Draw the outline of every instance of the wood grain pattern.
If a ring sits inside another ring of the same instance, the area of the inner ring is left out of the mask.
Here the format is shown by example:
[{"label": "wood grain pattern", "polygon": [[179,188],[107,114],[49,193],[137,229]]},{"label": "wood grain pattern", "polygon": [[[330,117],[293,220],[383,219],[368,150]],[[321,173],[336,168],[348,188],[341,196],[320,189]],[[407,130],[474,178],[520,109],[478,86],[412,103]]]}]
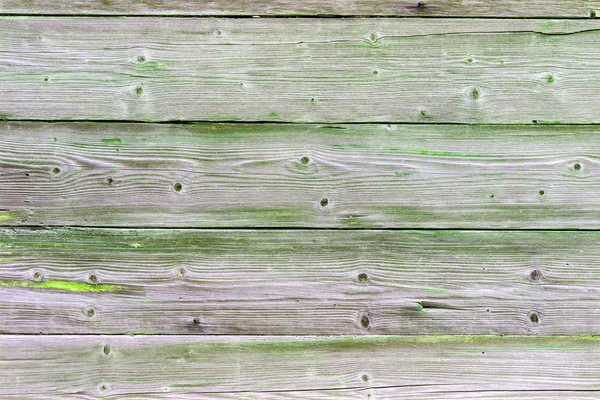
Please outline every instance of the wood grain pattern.
[{"label": "wood grain pattern", "polygon": [[335,334],[522,334],[535,335],[598,334],[600,330],[600,269],[600,232],[393,231],[221,230],[5,229],[0,236],[0,333],[113,334],[138,333],[155,334],[261,334],[282,335]]},{"label": "wood grain pattern", "polygon": [[[321,398],[430,400],[473,399],[600,399],[600,275],[600,171],[600,115],[599,0],[530,1],[502,0],[426,0],[422,1],[308,0],[207,1],[163,0],[0,0],[0,261],[0,399],[308,399]],[[254,18],[250,16],[309,18]]]},{"label": "wood grain pattern", "polygon": [[103,18],[3,17],[0,22],[0,115],[6,119],[53,119],[163,121],[184,120],[221,121],[491,123],[600,123],[600,107],[597,46],[600,36],[600,20],[536,20],[428,19],[426,23],[419,19],[329,19]]},{"label": "wood grain pattern", "polygon": [[0,0],[0,13],[86,15],[171,15],[250,16],[259,15],[270,16],[327,15],[350,16],[412,16],[416,17],[433,16],[525,17],[589,17],[594,15],[594,11],[600,11],[600,2],[596,0],[531,0],[525,3],[517,0],[401,0],[397,1],[381,0],[376,2],[363,0],[253,0],[238,0],[234,1],[222,0],[199,1],[179,0],[103,0],[54,1],[48,0]]},{"label": "wood grain pattern", "polygon": [[557,229],[574,228],[599,229],[600,187],[600,126],[519,126],[369,125],[210,124],[186,125],[75,123],[59,124],[0,122],[0,169],[3,183],[0,187],[0,224],[5,226],[36,225],[127,227],[285,227],[386,228],[538,228]]},{"label": "wood grain pattern", "polygon": [[600,394],[600,385],[597,380],[600,349],[597,338],[452,337],[438,336],[423,338],[388,337],[355,338],[193,337],[171,336],[153,337],[99,336],[1,336],[0,341],[0,363],[12,365],[0,375],[0,395],[4,398],[31,398],[50,394],[56,398],[200,398],[329,398],[335,397],[369,399],[393,398],[420,399],[445,399],[470,398],[519,399],[589,399]]}]

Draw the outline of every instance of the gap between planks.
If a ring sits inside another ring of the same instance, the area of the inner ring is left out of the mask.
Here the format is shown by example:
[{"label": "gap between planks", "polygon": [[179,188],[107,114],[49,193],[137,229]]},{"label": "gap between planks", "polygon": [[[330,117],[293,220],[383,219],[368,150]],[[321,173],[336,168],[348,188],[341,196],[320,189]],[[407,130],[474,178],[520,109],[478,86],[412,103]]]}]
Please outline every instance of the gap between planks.
[{"label": "gap between planks", "polygon": [[123,119],[119,120],[85,119],[33,119],[23,118],[15,119],[4,116],[0,118],[0,122],[40,123],[41,124],[80,124],[87,123],[116,124],[163,125],[183,126],[188,125],[194,126],[213,125],[266,125],[327,127],[334,128],[340,126],[380,126],[384,125],[405,126],[455,126],[491,128],[498,127],[533,127],[554,126],[573,127],[600,126],[600,122],[584,122],[578,123],[568,122],[554,123],[547,121],[543,121],[532,123],[503,123],[499,124],[489,123],[461,122],[395,122],[391,121],[373,122],[336,122],[318,121],[310,122],[276,121],[258,120],[252,121],[230,120],[184,120],[152,121],[130,120]]},{"label": "gap between planks", "polygon": [[504,16],[410,16],[405,16],[389,14],[373,14],[369,15],[351,14],[346,15],[342,14],[320,14],[300,15],[288,14],[270,15],[266,14],[252,15],[237,14],[233,15],[199,15],[193,14],[189,15],[181,14],[97,14],[90,13],[86,14],[44,14],[22,13],[4,13],[0,12],[0,17],[54,18],[170,18],[193,19],[213,19],[217,18],[238,19],[349,19],[378,19],[382,18],[391,19],[404,19],[423,20],[434,19],[475,20],[546,20],[550,19],[557,20],[594,20],[598,17],[584,16],[532,16],[526,17],[512,16],[508,17]]}]

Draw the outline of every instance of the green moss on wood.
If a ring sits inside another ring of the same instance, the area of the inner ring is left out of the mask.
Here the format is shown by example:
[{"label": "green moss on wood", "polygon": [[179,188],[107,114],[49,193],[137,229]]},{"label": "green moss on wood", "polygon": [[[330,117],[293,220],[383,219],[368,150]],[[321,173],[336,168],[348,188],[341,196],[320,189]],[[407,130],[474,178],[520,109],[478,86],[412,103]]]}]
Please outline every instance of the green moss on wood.
[{"label": "green moss on wood", "polygon": [[121,144],[121,139],[119,138],[111,138],[109,139],[101,139],[101,142],[107,144]]},{"label": "green moss on wood", "polygon": [[447,290],[443,289],[435,288],[426,288],[425,290],[432,293],[438,293],[442,294],[447,293]]},{"label": "green moss on wood", "polygon": [[333,147],[340,150],[344,150],[361,149],[369,149],[369,146],[360,144],[349,144],[345,145],[332,145],[332,147]]},{"label": "green moss on wood", "polygon": [[266,222],[281,219],[291,219],[302,218],[303,211],[299,210],[282,208],[280,209],[253,208],[251,209],[235,209],[234,211],[228,210],[215,210],[211,213],[218,214],[231,214],[230,218],[236,217],[242,219],[254,219],[258,217],[262,219]]},{"label": "green moss on wood", "polygon": [[[392,151],[407,154],[423,155],[441,157],[455,157],[476,158],[483,157],[483,155],[471,153],[462,153],[443,151],[430,150],[414,148],[390,147],[386,147],[382,150]],[[347,144],[345,145],[332,145],[332,147],[338,150],[344,150],[346,151],[358,149],[369,149],[370,147],[366,145],[358,144]]]},{"label": "green moss on wood", "polygon": [[408,346],[436,346],[445,347],[477,344],[477,347],[465,347],[478,352],[481,346],[485,346],[486,351],[503,350],[509,349],[516,350],[555,350],[566,351],[578,349],[589,342],[600,343],[600,336],[533,337],[529,336],[469,335],[425,335],[420,336],[366,336],[362,337],[346,336],[327,338],[319,338],[309,337],[304,339],[292,340],[281,338],[272,338],[235,343],[222,342],[206,343],[188,343],[180,345],[171,345],[147,350],[154,352],[157,357],[164,355],[181,354],[190,360],[205,356],[211,353],[221,354],[229,351],[250,354],[254,353],[292,356],[315,357],[338,352],[359,351],[367,350],[372,351],[382,350],[387,351],[392,348],[404,348]]},{"label": "green moss on wood", "polygon": [[48,280],[39,282],[11,280],[0,280],[0,287],[15,287],[53,290],[77,292],[84,293],[92,292],[101,293],[113,293],[119,291],[120,287],[116,285],[106,284],[92,284],[86,283],[55,280]]},{"label": "green moss on wood", "polygon": [[482,155],[470,153],[460,153],[444,151],[428,150],[424,149],[410,148],[388,148],[385,150],[390,150],[399,152],[407,154],[412,154],[433,156],[440,157],[466,157],[473,158],[482,157]]},{"label": "green moss on wood", "polygon": [[7,221],[11,221],[15,219],[15,218],[12,212],[6,211],[0,211],[0,222]]},{"label": "green moss on wood", "polygon": [[168,67],[169,64],[165,62],[148,61],[147,62],[145,58],[142,60],[135,64],[137,70],[140,71],[146,72],[150,72],[167,67]]},{"label": "green moss on wood", "polygon": [[534,120],[534,123],[538,125],[560,125],[563,123],[560,121],[554,121],[538,120]]}]

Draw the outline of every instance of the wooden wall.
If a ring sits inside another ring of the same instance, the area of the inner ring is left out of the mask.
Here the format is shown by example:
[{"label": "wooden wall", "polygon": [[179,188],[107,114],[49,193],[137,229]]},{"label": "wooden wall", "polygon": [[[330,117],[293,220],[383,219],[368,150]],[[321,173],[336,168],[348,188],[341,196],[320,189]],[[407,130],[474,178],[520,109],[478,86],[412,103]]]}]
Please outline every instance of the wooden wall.
[{"label": "wooden wall", "polygon": [[600,0],[425,0],[421,1],[305,0],[143,0],[0,0],[0,399],[241,399],[574,399],[600,399],[600,182]]}]

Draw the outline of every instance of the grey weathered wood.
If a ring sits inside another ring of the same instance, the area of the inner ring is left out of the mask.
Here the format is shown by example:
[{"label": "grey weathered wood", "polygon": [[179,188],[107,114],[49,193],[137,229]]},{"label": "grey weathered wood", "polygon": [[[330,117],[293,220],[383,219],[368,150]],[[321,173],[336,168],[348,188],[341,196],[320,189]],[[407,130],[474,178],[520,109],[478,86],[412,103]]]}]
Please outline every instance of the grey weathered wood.
[{"label": "grey weathered wood", "polygon": [[187,120],[236,121],[529,123],[536,122],[600,123],[600,91],[598,47],[600,20],[554,20],[522,19],[513,20],[451,19],[319,19],[107,18],[3,17],[0,22],[0,115],[7,119],[97,119],[149,121]]},{"label": "grey weathered wood", "polygon": [[[244,391],[228,393],[212,393],[208,394],[202,393],[202,399],[278,399],[358,399],[397,400],[400,392],[402,400],[530,400],[563,400],[567,398],[571,400],[597,400],[600,394],[598,390],[582,391],[560,390],[545,390],[541,391],[519,390],[510,391],[504,390],[474,391],[470,392],[458,391],[448,391],[440,390],[436,392],[432,392],[426,388],[419,390],[419,388],[360,388],[333,390],[310,390],[270,392],[258,392]],[[164,393],[139,394],[127,395],[127,399],[195,399],[200,395],[196,393],[191,394],[162,392]],[[65,397],[69,399],[77,399],[104,398],[98,395],[73,394]],[[28,394],[26,399],[33,400],[45,400],[49,398],[48,393],[42,391],[42,394]],[[4,399],[23,399],[22,396],[9,396]]]},{"label": "grey weathered wood", "polygon": [[531,335],[594,334],[600,333],[600,268],[600,232],[407,231],[219,230],[119,230],[90,229],[4,230],[0,236],[0,333],[41,333],[262,334],[527,334]]},{"label": "grey weathered wood", "polygon": [[0,13],[42,14],[60,14],[75,15],[79,14],[118,15],[225,15],[247,16],[260,15],[339,15],[414,16],[418,17],[431,16],[555,17],[589,17],[600,10],[600,2],[596,0],[531,0],[526,2],[515,0],[473,0],[467,1],[445,0],[380,0],[376,2],[363,0],[265,0],[245,1],[215,0],[208,1],[170,0],[146,0],[142,2],[133,0],[79,0],[75,2],[64,0],[57,1],[45,0],[0,0]]},{"label": "grey weathered wood", "polygon": [[0,165],[2,176],[0,188],[0,224],[7,226],[32,225],[54,225],[144,227],[271,227],[402,228],[578,228],[599,229],[600,200],[600,126],[562,126],[336,125],[218,124],[184,125],[78,123],[55,124],[8,122],[0,124]]},{"label": "grey weathered wood", "polygon": [[[597,400],[600,392],[595,390],[587,391],[553,390],[546,390],[538,392],[526,390],[519,390],[511,391],[501,390],[462,392],[458,391],[451,392],[441,390],[433,393],[426,388],[422,390],[392,387],[393,388],[360,388],[333,390],[310,390],[271,392],[257,392],[245,391],[229,393],[202,393],[202,399],[300,399],[358,399],[397,400],[400,392],[403,400],[533,400],[563,400],[567,398],[571,400]],[[159,394],[155,393],[127,395],[127,399],[197,399],[200,394],[194,393],[185,393],[178,392],[174,394],[165,392]],[[61,398],[75,399],[106,398],[99,395],[72,394]],[[45,400],[49,398],[49,393],[42,390],[42,394],[28,394],[25,399],[32,400]],[[23,400],[23,396],[8,396],[4,399],[16,399]]]},{"label": "grey weathered wood", "polygon": [[330,398],[338,396],[345,398],[444,399],[472,398],[483,399],[588,399],[600,396],[599,369],[600,347],[597,338],[456,337],[440,336],[421,338],[385,337],[358,338],[268,337],[202,337],[179,336],[139,337],[115,336],[0,336],[0,362],[4,369],[0,377],[0,395],[4,398],[35,398],[43,395],[61,398],[165,398]]},{"label": "grey weathered wood", "polygon": [[[219,399],[292,399],[353,399],[368,400],[372,399],[383,400],[398,400],[400,394],[402,400],[532,400],[563,400],[567,398],[571,400],[597,400],[600,395],[598,390],[582,391],[560,390],[542,390],[538,392],[529,390],[491,390],[487,391],[475,390],[470,392],[460,391],[448,391],[440,390],[433,392],[426,387],[424,389],[403,387],[379,388],[359,388],[336,390],[312,390],[269,392],[250,392],[246,391],[230,393],[216,393],[204,394],[202,398]],[[187,395],[180,393],[173,394],[167,393],[156,394],[136,395],[128,396],[127,399],[146,399],[150,398],[169,399],[194,398],[195,395]],[[47,395],[36,396],[28,395],[26,399],[48,399]],[[71,396],[68,398],[90,398],[82,396]]]}]

